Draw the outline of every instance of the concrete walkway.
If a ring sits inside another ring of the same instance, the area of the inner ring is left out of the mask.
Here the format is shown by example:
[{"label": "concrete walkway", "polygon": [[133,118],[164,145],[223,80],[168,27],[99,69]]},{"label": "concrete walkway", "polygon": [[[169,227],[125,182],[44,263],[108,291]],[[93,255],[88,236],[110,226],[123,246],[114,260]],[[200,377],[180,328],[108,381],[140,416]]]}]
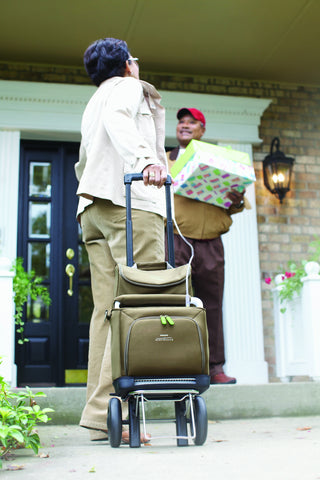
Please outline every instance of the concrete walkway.
[{"label": "concrete walkway", "polygon": [[[35,456],[31,450],[19,450],[15,452],[14,457],[5,462],[0,475],[0,479],[38,480],[127,479],[133,480],[138,479],[164,480],[168,479],[235,480],[320,480],[320,416],[305,416],[303,417],[275,417],[261,419],[257,418],[233,420],[209,421],[208,437],[206,443],[202,446],[177,447],[174,439],[152,439],[150,445],[135,449],[123,444],[118,449],[111,448],[107,442],[90,442],[87,431],[75,425],[62,425],[42,426],[38,428],[43,447],[40,451],[40,456]],[[175,427],[173,423],[150,423],[147,430],[153,435],[174,435]],[[24,467],[20,470],[7,470],[18,466]]]}]

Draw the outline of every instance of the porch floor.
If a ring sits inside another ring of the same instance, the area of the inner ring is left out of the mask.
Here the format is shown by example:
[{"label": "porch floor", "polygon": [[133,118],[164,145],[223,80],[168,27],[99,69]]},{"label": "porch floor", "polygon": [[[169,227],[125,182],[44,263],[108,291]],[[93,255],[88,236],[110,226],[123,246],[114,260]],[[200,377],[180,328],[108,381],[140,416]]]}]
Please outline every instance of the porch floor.
[{"label": "porch floor", "polygon": [[[257,385],[212,385],[203,395],[206,403],[209,420],[219,420],[253,418],[279,417],[320,415],[320,382],[308,382],[272,383]],[[33,392],[43,391],[47,397],[37,399],[41,408],[50,407],[55,411],[50,415],[52,419],[51,423],[56,425],[71,424],[78,424],[85,403],[86,393],[85,387],[67,387],[63,388],[52,387],[32,388]],[[173,401],[152,401],[147,404],[147,418],[157,419],[174,417]]]}]

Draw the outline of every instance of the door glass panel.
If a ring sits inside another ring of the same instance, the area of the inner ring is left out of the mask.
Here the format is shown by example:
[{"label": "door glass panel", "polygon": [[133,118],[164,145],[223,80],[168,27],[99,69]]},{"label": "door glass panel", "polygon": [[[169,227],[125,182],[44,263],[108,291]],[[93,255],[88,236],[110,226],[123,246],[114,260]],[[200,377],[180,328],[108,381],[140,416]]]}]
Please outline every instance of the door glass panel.
[{"label": "door glass panel", "polygon": [[90,281],[90,270],[88,256],[85,246],[82,242],[78,247],[78,258],[79,280],[79,315],[78,322],[81,323],[89,324],[92,312],[93,306],[92,294],[91,290]]},{"label": "door glass panel", "polygon": [[47,162],[30,162],[30,173],[29,192],[29,196],[44,197],[51,197],[51,163]]},{"label": "door glass panel", "polygon": [[51,205],[50,203],[42,203],[30,201],[29,204],[29,237],[37,237],[48,238],[50,234]]},{"label": "door glass panel", "polygon": [[86,280],[90,281],[90,270],[88,256],[86,249],[84,244],[80,244],[78,250],[78,255],[79,261],[78,259],[79,265],[79,280]]},{"label": "door glass panel", "polygon": [[48,321],[49,319],[49,306],[45,305],[39,296],[36,300],[34,300],[29,297],[28,299],[27,306],[27,321],[29,322],[36,323],[40,323],[44,321]]},{"label": "door glass panel", "polygon": [[29,244],[29,252],[28,257],[29,269],[34,270],[36,275],[42,277],[43,280],[49,278],[50,262],[50,244],[45,242],[34,242]]},{"label": "door glass panel", "polygon": [[81,286],[79,284],[79,323],[82,323],[89,324],[91,318],[93,307],[91,288],[90,286],[85,286],[87,285]]},{"label": "door glass panel", "polygon": [[78,224],[78,242],[81,243],[82,243],[82,230],[79,223]]}]

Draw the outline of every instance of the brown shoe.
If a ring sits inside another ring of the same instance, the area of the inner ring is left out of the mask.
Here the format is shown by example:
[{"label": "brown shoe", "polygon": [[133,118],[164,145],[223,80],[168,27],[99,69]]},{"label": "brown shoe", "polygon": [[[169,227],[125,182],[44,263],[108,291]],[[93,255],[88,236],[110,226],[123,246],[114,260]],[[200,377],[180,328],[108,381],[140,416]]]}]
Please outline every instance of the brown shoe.
[{"label": "brown shoe", "polygon": [[236,378],[230,377],[225,374],[225,373],[222,372],[214,375],[210,375],[210,384],[235,384],[236,382]]}]

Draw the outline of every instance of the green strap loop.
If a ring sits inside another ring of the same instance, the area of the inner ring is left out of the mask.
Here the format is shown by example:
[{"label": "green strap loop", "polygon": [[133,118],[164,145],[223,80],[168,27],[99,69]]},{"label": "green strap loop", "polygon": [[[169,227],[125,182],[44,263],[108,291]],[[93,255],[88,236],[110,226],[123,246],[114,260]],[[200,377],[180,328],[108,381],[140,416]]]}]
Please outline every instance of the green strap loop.
[{"label": "green strap loop", "polygon": [[162,325],[166,325],[167,324],[167,320],[166,316],[161,315],[160,318]]},{"label": "green strap loop", "polygon": [[166,319],[169,324],[169,325],[173,326],[174,325],[174,321],[173,320],[170,316],[166,316]]}]

